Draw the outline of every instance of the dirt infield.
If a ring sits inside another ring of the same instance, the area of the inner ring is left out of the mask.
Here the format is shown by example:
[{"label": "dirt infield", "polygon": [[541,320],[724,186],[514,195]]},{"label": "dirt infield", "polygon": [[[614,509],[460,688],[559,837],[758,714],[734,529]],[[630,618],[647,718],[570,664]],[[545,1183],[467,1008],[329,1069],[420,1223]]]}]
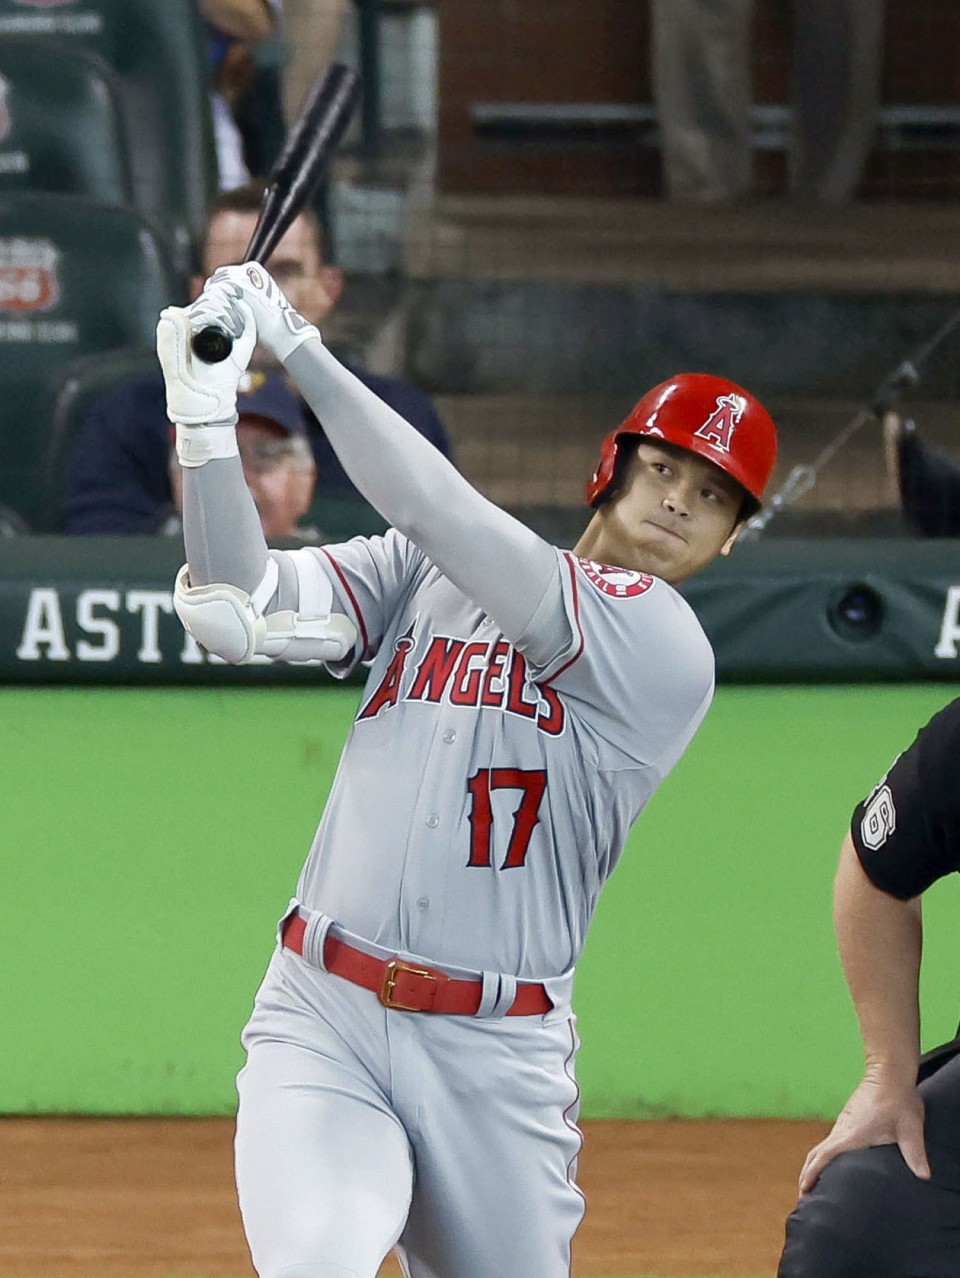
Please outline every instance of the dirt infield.
[{"label": "dirt infield", "polygon": [[[231,1159],[232,1121],[213,1119],[64,1119],[0,1118],[0,1278],[251,1278],[252,1272],[242,1235],[233,1189]],[[659,1275],[663,1278],[767,1278],[774,1273],[786,1214],[794,1202],[796,1176],[806,1149],[826,1131],[825,1124],[758,1120],[723,1122],[676,1120],[651,1122],[586,1121],[580,1180],[589,1208],[576,1240],[574,1273],[580,1277]],[[384,1277],[400,1273],[390,1261],[381,1270]]]}]

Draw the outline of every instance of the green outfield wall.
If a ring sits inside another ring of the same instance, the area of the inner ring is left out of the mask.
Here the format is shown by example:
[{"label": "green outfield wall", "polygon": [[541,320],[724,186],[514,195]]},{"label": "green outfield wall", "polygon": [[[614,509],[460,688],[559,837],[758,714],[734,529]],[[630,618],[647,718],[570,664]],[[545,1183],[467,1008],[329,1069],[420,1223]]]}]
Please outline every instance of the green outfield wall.
[{"label": "green outfield wall", "polygon": [[[0,994],[4,1040],[0,1057],[0,1112],[231,1113],[240,1054],[238,1036],[329,786],[360,691],[326,686],[319,688],[0,688],[3,764],[0,774]],[[722,687],[697,739],[636,826],[623,860],[605,891],[578,975],[576,1000],[583,1043],[579,1064],[585,1116],[737,1115],[832,1116],[856,1080],[860,1063],[855,1023],[837,963],[829,915],[833,867],[850,810],[932,712],[960,692],[960,685]],[[960,902],[953,877],[928,893],[923,999],[925,1046],[952,1035],[960,1010],[956,939]]]}]

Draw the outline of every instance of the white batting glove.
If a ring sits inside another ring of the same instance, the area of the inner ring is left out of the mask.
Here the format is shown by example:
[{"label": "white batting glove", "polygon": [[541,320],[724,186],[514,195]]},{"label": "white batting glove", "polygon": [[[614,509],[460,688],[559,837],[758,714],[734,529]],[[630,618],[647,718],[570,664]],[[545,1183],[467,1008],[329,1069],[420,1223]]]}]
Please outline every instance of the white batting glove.
[{"label": "white batting glove", "polygon": [[312,337],[322,340],[319,330],[294,309],[275,281],[261,265],[255,262],[219,268],[207,281],[204,289],[212,294],[221,290],[248,305],[255,319],[258,337],[282,364],[302,343]]},{"label": "white batting glove", "polygon": [[[238,383],[245,372],[257,340],[256,327],[248,307],[235,299],[203,294],[190,308],[169,307],[162,311],[157,328],[157,351],[165,381],[168,416],[173,423],[193,425],[236,421],[237,412],[236,399]],[[219,363],[207,364],[194,355],[191,346],[192,336],[208,325],[215,325],[229,334],[233,341],[230,355]]]}]

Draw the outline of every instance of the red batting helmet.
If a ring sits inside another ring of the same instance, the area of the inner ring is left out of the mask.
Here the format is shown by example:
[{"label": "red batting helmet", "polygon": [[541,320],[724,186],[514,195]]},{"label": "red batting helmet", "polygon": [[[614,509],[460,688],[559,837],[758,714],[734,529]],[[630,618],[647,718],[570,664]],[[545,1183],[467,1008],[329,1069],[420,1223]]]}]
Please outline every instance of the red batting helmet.
[{"label": "red batting helmet", "polygon": [[729,380],[711,374],[678,374],[648,391],[623,422],[603,440],[599,462],[585,489],[588,505],[598,507],[616,487],[618,454],[623,455],[620,443],[624,436],[635,436],[661,440],[689,450],[709,460],[740,483],[748,495],[745,517],[756,512],[775,463],[777,448],[775,425],[767,412],[751,394]]}]

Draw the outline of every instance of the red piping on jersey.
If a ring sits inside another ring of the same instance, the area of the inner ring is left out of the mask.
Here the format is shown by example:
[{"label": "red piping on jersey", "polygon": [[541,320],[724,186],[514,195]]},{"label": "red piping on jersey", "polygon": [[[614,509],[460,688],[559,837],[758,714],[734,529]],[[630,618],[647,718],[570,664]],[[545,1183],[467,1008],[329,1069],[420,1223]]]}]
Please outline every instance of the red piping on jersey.
[{"label": "red piping on jersey", "polygon": [[330,553],[323,547],[319,547],[331,563],[337,575],[353,606],[358,620],[363,641],[363,653],[365,656],[370,647],[368,635],[363,616],[355,595],[338,563]]},{"label": "red piping on jersey", "polygon": [[579,608],[579,592],[575,566],[571,555],[565,554],[571,577],[573,596],[574,619],[580,638],[580,642],[577,650],[565,664],[546,680],[542,681],[545,686],[553,682],[581,656],[585,646],[585,637],[580,623]]}]

